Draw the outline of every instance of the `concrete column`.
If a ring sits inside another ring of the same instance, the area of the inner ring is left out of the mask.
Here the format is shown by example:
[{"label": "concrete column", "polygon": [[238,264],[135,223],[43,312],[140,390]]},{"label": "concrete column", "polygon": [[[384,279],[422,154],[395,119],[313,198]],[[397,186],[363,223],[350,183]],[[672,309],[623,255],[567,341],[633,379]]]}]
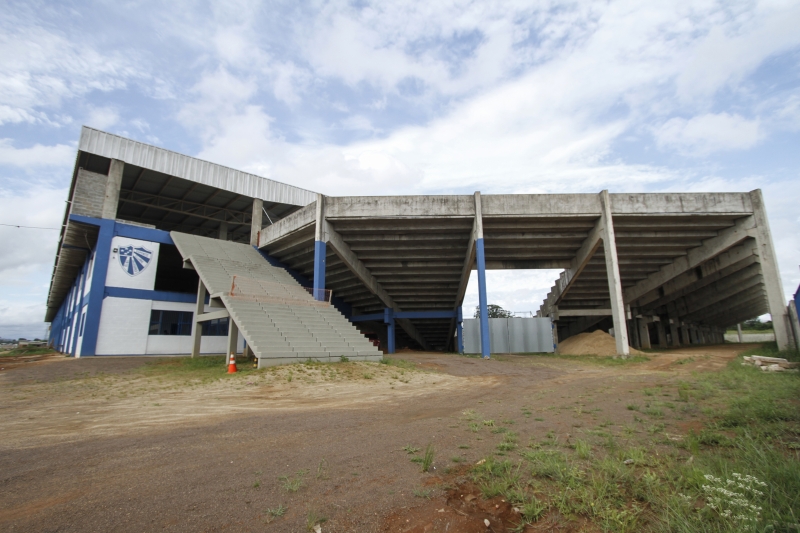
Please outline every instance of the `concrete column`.
[{"label": "concrete column", "polygon": [[226,221],[222,221],[220,223],[218,239],[223,240],[227,241],[228,239],[228,225]]},{"label": "concrete column", "polygon": [[637,335],[636,328],[634,320],[628,320],[627,325],[629,341],[630,346],[638,350],[637,339]]},{"label": "concrete column", "polygon": [[463,335],[463,310],[460,305],[457,312],[457,317],[456,332],[457,338],[456,349],[459,354],[464,354]]},{"label": "concrete column", "polygon": [[772,319],[777,345],[780,350],[789,349],[789,323],[783,289],[778,267],[765,207],[760,189],[756,189],[750,193],[756,227],[756,239],[762,274],[767,295],[768,306]]},{"label": "concrete column", "polygon": [[679,332],[678,325],[678,320],[673,318],[669,318],[669,324],[671,340],[671,347],[679,347],[681,343],[680,342]]},{"label": "concrete column", "polygon": [[191,356],[192,358],[200,356],[202,324],[197,321],[199,316],[204,312],[205,299],[206,295],[206,289],[202,281],[199,279],[198,284],[197,298],[194,315],[193,330],[192,328],[193,346]]},{"label": "concrete column", "polygon": [[690,345],[692,343],[688,326],[684,324],[682,324],[680,328],[681,334],[681,338],[682,344],[686,345]]},{"label": "concrete column", "polygon": [[603,240],[610,297],[617,354],[626,358],[630,354],[627,332],[625,325],[625,308],[623,300],[621,283],[611,208],[610,198],[607,189],[600,193],[601,205],[602,209],[601,216],[603,227]]},{"label": "concrete column", "polygon": [[316,223],[315,238],[314,261],[314,275],[313,280],[314,298],[321,301],[325,300],[324,292],[325,286],[326,255],[327,251],[327,239],[326,232],[324,228],[325,221],[324,204],[324,196],[321,194],[317,194],[316,207]]},{"label": "concrete column", "polygon": [[[230,356],[231,353],[235,354],[237,353],[238,335],[238,328],[234,321],[232,317],[229,317],[228,331],[227,346],[226,358]],[[227,360],[226,365],[227,367]]]},{"label": "concrete column", "polygon": [[800,319],[798,316],[796,300],[790,300],[788,308],[790,318],[796,347],[800,352]]},{"label": "concrete column", "polygon": [[645,318],[641,317],[636,319],[638,326],[639,336],[642,349],[650,349],[652,348],[650,340],[649,329],[648,324]]},{"label": "concrete column", "polygon": [[490,340],[487,296],[485,272],[486,266],[485,260],[484,239],[482,221],[482,212],[480,192],[474,192],[475,210],[476,238],[476,264],[478,277],[479,291],[479,312],[481,348],[482,358],[490,358]]},{"label": "concrete column", "polygon": [[102,211],[102,218],[107,219],[116,219],[117,210],[119,201],[119,195],[124,167],[124,162],[112,158],[110,165],[109,171],[107,179],[104,199]]},{"label": "concrete column", "polygon": [[259,234],[262,228],[263,203],[262,199],[254,198],[252,208],[250,243],[253,246],[258,246]]},{"label": "concrete column", "polygon": [[737,329],[738,341],[739,343],[743,343],[743,335],[741,325],[741,323],[740,323],[738,324],[737,325]]},{"label": "concrete column", "polygon": [[655,321],[659,348],[667,348],[666,333],[663,321],[660,320],[656,322]]},{"label": "concrete column", "polygon": [[396,326],[394,314],[394,310],[391,308],[384,308],[384,321],[387,325],[387,350],[389,354],[394,354],[396,350]]},{"label": "concrete column", "polygon": [[558,330],[557,323],[552,321],[551,317],[551,322],[552,334],[554,346],[554,351],[557,351],[559,340]]}]

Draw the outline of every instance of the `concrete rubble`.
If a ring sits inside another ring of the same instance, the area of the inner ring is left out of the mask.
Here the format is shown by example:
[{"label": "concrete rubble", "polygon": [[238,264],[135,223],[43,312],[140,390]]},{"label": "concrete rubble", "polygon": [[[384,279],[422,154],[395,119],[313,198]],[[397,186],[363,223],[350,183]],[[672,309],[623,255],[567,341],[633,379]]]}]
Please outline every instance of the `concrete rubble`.
[{"label": "concrete rubble", "polygon": [[744,356],[742,366],[752,366],[759,367],[762,371],[775,372],[796,372],[800,371],[800,363],[796,362],[789,362],[787,359],[754,355],[755,356]]}]

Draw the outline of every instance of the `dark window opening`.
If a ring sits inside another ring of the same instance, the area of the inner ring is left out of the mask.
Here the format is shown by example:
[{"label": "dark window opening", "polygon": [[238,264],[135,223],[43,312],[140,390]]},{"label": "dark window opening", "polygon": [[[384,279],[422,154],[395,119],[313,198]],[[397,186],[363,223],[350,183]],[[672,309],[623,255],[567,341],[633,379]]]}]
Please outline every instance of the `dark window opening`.
[{"label": "dark window opening", "polygon": [[202,336],[228,336],[228,318],[221,318],[223,319],[218,319],[202,322]]},{"label": "dark window opening", "polygon": [[149,331],[149,335],[180,335],[187,336],[191,335],[193,316],[193,312],[155,310],[151,310],[151,315]]},{"label": "dark window opening", "polygon": [[108,175],[111,159],[85,152],[81,152],[80,156],[79,167],[98,174]]},{"label": "dark window opening", "polygon": [[701,267],[699,266],[695,268],[695,273],[698,279],[702,279],[703,277],[703,272]]},{"label": "dark window opening", "polygon": [[197,273],[193,270],[183,268],[183,259],[175,246],[172,245],[160,244],[159,255],[156,271],[156,276],[154,289],[157,291],[164,291],[186,293],[196,293],[198,288],[198,283],[199,279]]}]

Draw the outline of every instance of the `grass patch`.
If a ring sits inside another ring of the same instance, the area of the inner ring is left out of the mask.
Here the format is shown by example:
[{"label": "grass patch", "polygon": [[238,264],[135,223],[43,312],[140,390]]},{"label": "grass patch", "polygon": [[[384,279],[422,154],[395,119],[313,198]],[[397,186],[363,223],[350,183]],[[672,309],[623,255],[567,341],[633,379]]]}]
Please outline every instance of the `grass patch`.
[{"label": "grass patch", "polygon": [[412,489],[412,493],[415,497],[427,499],[431,499],[433,494],[433,489],[418,488],[414,488],[416,489]]},{"label": "grass patch", "polygon": [[35,355],[57,355],[59,352],[47,347],[36,347],[26,348],[24,347],[0,352],[0,357],[34,356]]},{"label": "grass patch", "polygon": [[432,465],[434,458],[435,452],[434,448],[432,444],[428,444],[421,462],[422,471],[427,472]]},{"label": "grass patch", "polygon": [[627,358],[616,358],[612,356],[578,355],[566,355],[554,353],[541,353],[531,357],[540,357],[554,359],[561,359],[593,364],[601,366],[623,366],[642,363],[650,360],[647,356],[630,356]]},{"label": "grass patch", "polygon": [[278,479],[284,491],[290,493],[298,492],[303,485],[303,478],[308,473],[304,470],[300,470],[293,476],[280,476]]},{"label": "grass patch", "polygon": [[[742,366],[739,358],[720,371],[697,374],[678,384],[643,390],[645,396],[677,395],[680,408],[648,399],[642,413],[665,419],[651,425],[630,427],[624,436],[616,436],[604,430],[591,431],[568,448],[559,445],[555,433],[519,452],[519,460],[489,456],[469,473],[485,498],[502,496],[521,510],[517,531],[545,516],[555,529],[581,530],[591,523],[591,530],[623,532],[671,532],[800,531],[800,403],[800,375],[791,373],[764,373],[755,368]],[[705,428],[676,438],[670,419],[692,410]],[[790,358],[794,355],[765,346],[750,353]]]}]

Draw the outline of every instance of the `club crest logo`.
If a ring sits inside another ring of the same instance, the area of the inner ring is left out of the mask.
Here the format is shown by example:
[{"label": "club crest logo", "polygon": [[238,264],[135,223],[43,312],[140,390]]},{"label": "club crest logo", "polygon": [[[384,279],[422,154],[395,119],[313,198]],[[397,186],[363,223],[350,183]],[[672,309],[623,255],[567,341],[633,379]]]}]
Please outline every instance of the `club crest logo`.
[{"label": "club crest logo", "polygon": [[129,276],[136,276],[146,269],[152,258],[153,252],[143,247],[126,246],[119,248],[119,261],[122,268]]}]

